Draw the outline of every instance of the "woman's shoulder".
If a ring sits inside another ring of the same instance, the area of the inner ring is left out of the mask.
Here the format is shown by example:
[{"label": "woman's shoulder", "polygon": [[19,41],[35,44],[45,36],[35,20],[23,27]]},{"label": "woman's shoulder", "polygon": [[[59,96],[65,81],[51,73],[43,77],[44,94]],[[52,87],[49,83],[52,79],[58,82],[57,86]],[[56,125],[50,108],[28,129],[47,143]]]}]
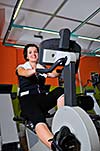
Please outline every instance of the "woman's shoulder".
[{"label": "woman's shoulder", "polygon": [[21,67],[27,69],[31,69],[31,65],[30,65],[29,61],[26,62],[22,64],[19,64],[17,67],[17,69]]}]

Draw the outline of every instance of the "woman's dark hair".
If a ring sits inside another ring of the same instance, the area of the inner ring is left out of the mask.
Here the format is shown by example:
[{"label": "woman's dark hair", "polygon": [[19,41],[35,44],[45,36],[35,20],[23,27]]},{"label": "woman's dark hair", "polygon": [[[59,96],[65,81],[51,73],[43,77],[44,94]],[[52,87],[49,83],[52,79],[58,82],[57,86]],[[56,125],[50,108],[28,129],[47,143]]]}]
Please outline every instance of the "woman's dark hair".
[{"label": "woman's dark hair", "polygon": [[37,49],[38,54],[39,52],[39,47],[35,44],[28,44],[24,47],[23,56],[24,54],[24,58],[27,62],[28,61],[27,56],[27,49],[30,47],[36,47]]}]

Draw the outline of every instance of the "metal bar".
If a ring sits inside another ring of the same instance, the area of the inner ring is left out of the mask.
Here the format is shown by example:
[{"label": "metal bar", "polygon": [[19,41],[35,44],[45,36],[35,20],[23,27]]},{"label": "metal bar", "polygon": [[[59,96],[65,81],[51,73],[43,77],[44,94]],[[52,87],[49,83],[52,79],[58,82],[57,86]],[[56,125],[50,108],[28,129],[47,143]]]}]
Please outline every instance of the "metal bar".
[{"label": "metal bar", "polygon": [[75,63],[74,62],[70,62],[70,64],[68,64],[68,65],[64,67],[64,101],[65,105],[70,106],[76,106],[77,105],[76,100],[76,92],[75,77]]},{"label": "metal bar", "polygon": [[98,13],[100,12],[100,7],[87,18],[78,26],[72,31],[72,33],[76,32],[78,30],[91,19]]},{"label": "metal bar", "polygon": [[[19,10],[24,0],[17,0],[15,7],[14,7],[13,13],[7,31],[4,37],[4,39],[3,39],[3,45],[5,45],[6,40],[8,37],[12,27],[13,23],[17,16],[18,15]],[[19,6],[20,6],[20,7]],[[19,8],[18,7],[19,7]],[[18,9],[17,9],[18,8]],[[16,15],[16,16],[15,16]]]}]

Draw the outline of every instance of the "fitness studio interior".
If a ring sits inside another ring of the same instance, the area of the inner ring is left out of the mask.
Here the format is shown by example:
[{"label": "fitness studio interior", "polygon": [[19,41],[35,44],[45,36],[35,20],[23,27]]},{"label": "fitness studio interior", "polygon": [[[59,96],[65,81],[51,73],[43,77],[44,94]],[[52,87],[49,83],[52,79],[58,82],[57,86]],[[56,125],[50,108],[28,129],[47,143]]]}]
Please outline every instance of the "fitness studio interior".
[{"label": "fitness studio interior", "polygon": [[[100,0],[0,0],[0,151],[51,151],[49,150],[58,151],[100,151]],[[54,78],[47,77],[45,82],[47,93],[59,86],[64,88],[64,106],[59,110],[56,105],[48,114],[46,120],[54,136],[58,133],[64,125],[68,128],[68,132],[66,132],[57,138],[58,140],[54,141],[54,149],[50,149],[41,142],[34,130],[34,126],[32,122],[22,117],[19,99],[19,91],[18,78],[16,74],[16,67],[20,64],[24,63],[25,61],[23,57],[23,50],[26,44],[33,44],[33,43],[39,46],[39,62],[43,64],[47,67],[47,70],[39,71],[42,74],[46,74],[49,72],[56,71],[61,72],[61,76]]]}]

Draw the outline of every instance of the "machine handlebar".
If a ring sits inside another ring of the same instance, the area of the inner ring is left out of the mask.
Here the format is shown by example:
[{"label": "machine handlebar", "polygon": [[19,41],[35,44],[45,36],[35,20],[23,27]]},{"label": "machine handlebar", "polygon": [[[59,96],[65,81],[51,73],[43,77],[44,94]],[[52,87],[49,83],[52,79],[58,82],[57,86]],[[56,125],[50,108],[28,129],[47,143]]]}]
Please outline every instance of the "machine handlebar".
[{"label": "machine handlebar", "polygon": [[67,60],[67,55],[66,57],[58,59],[50,68],[46,69],[38,69],[40,68],[36,69],[36,72],[41,73],[48,73],[53,71],[57,66],[61,65],[65,65],[65,64]]}]

